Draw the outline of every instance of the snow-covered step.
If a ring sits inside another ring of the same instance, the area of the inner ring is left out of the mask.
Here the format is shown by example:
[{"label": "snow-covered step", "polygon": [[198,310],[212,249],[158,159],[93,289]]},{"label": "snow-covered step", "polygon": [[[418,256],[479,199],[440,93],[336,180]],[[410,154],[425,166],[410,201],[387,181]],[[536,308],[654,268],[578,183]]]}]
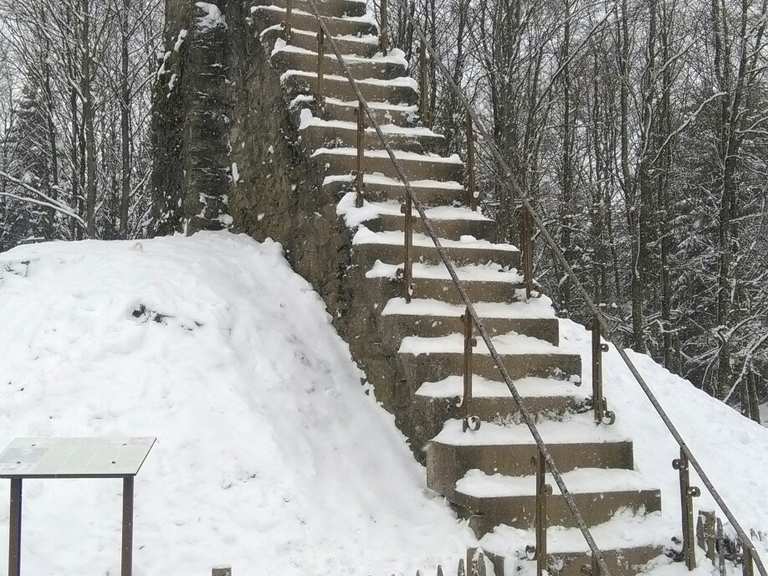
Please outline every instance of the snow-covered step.
[{"label": "snow-covered step", "polygon": [[[354,79],[379,78],[398,78],[407,74],[407,61],[401,58],[381,56],[371,58],[349,57],[345,58],[345,63]],[[316,73],[318,56],[316,51],[295,46],[280,39],[275,42],[271,51],[270,64],[282,72],[289,70],[298,70]],[[335,54],[331,50],[327,46],[323,64],[323,75],[344,75],[345,73]]]},{"label": "snow-covered step", "polygon": [[[455,266],[456,272],[467,294],[471,301],[510,302],[520,300],[524,293],[522,289],[522,278],[515,269],[507,271],[497,264],[487,263]],[[444,265],[425,264],[420,262],[413,262],[412,297],[419,299],[434,299],[450,303],[459,304],[463,302]],[[383,307],[391,298],[402,296],[402,290],[398,278],[398,270],[402,269],[402,262],[394,264],[378,261],[365,273],[369,286],[369,293],[378,295],[377,300]]]},{"label": "snow-covered step", "polygon": [[[395,150],[395,155],[409,180],[422,180],[461,181],[463,177],[463,163],[457,155],[446,157],[433,154],[420,154],[407,151]],[[320,166],[325,166],[326,174],[349,174],[356,171],[356,163],[357,149],[353,147],[341,148],[325,148],[317,149],[311,156]],[[363,171],[367,174],[379,174],[391,178],[399,178],[386,150],[366,150],[363,159]]]},{"label": "snow-covered step", "polygon": [[[429,179],[410,180],[411,188],[415,196],[426,206],[432,206],[449,205],[460,202],[464,194],[464,187],[457,181],[442,181]],[[405,187],[398,179],[385,176],[381,174],[364,174],[365,202],[398,202],[403,201],[405,193]],[[323,187],[343,195],[354,189],[353,176],[348,174],[326,176],[323,183]]]},{"label": "snow-covered step", "polygon": [[[448,420],[459,418],[463,416],[461,401],[463,394],[463,376],[455,375],[436,382],[425,382],[418,388],[411,401],[413,417],[418,419],[421,429],[421,435],[425,442],[438,434]],[[515,380],[515,386],[522,397],[522,402],[528,412],[538,417],[556,418],[582,409],[585,404],[587,391],[573,382],[531,377]],[[471,413],[486,422],[497,421],[516,421],[519,417],[519,407],[512,397],[505,383],[474,375],[473,380],[473,399],[471,405]]]},{"label": "snow-covered step", "polygon": [[[531,460],[537,453],[536,443],[525,424],[509,424],[483,423],[477,432],[462,432],[462,420],[449,420],[427,447],[427,483],[433,489],[453,499],[456,482],[470,470],[477,469],[489,474],[497,473],[514,476],[522,476],[532,474]],[[633,450],[631,441],[610,427],[596,426],[592,419],[592,414],[578,414],[561,420],[542,420],[536,425],[561,473],[581,468],[608,468],[633,469]]]},{"label": "snow-covered step", "polygon": [[[511,378],[537,377],[579,381],[581,373],[581,355],[568,353],[546,341],[514,333],[510,333],[494,337],[493,341]],[[438,380],[449,376],[463,374],[463,358],[464,341],[461,332],[447,336],[430,338],[410,336],[403,339],[397,355],[410,381],[419,383],[434,380]],[[483,342],[479,340],[473,354],[473,373],[490,379],[498,379],[498,369]]]},{"label": "snow-covered step", "polygon": [[[418,106],[414,104],[404,104],[384,102],[368,102],[369,107],[379,125],[393,124],[400,126],[416,126],[419,118]],[[356,100],[334,98],[325,96],[323,118],[330,120],[343,121],[356,123],[358,104]],[[366,113],[366,126],[371,123]],[[301,98],[311,98],[306,95]]]},{"label": "snow-covered step", "polygon": [[[463,322],[461,318],[466,308],[461,304],[455,304],[441,300],[416,298],[407,303],[404,298],[398,297],[388,301],[382,313],[381,323],[384,331],[393,337],[401,339],[408,336],[434,337],[463,332]],[[482,320],[483,324],[492,336],[513,332],[540,339],[557,346],[559,339],[559,323],[548,300],[543,304],[540,299],[531,299],[526,302],[474,302],[474,308]]]},{"label": "snow-covered step", "polygon": [[[429,208],[425,211],[433,229],[441,239],[460,240],[464,235],[491,241],[495,239],[495,222],[481,213],[462,206],[443,205]],[[344,215],[348,226],[353,227],[363,222],[372,231],[403,231],[405,227],[405,216],[402,211],[403,206],[402,201],[389,201],[381,202],[364,200],[362,207],[355,207],[356,193],[350,192],[341,199],[337,206],[337,213]],[[418,211],[412,208],[412,223],[414,232],[426,234],[424,224]],[[414,195],[419,198],[417,190]]]},{"label": "snow-covered step", "polygon": [[[364,98],[368,101],[387,102],[399,104],[412,105],[418,101],[417,82],[409,77],[382,79],[371,77],[356,81],[357,86]],[[281,82],[291,97],[299,94],[314,94],[317,83],[317,75],[315,71],[289,70],[282,73],[280,77]],[[345,76],[332,74],[334,75],[324,75],[323,87],[324,95],[344,101],[357,98],[356,93]]]},{"label": "snow-covered step", "polygon": [[[366,2],[359,0],[322,0],[314,3],[322,16],[346,17],[358,17],[366,15]],[[300,10],[307,13],[314,13],[311,4],[305,0],[292,0],[292,8]],[[269,5],[285,8],[287,4],[286,0],[269,0]]]},{"label": "snow-covered step", "polygon": [[[333,35],[334,39],[342,55],[352,55],[362,57],[370,57],[376,54],[379,49],[377,35],[356,36],[352,35]],[[284,33],[281,24],[269,25],[261,19],[255,19],[254,23],[260,31],[260,40],[270,54],[278,41],[284,39]],[[293,28],[290,41],[290,45],[309,50],[317,50],[317,34],[313,31],[302,30]]]},{"label": "snow-covered step", "polygon": [[[642,572],[646,564],[662,555],[670,544],[671,538],[679,529],[673,519],[662,518],[661,513],[643,514],[633,514],[628,511],[617,515],[609,521],[589,528],[603,554],[608,566],[614,576],[634,576]],[[514,576],[516,571],[511,574],[504,571],[503,558],[517,570],[524,569],[530,564],[530,570],[535,570],[535,561],[519,560],[526,545],[534,545],[535,533],[531,530],[523,530],[508,526],[500,526],[480,540],[480,546],[493,560],[497,576]],[[547,532],[547,551],[550,556],[559,576],[583,576],[582,567],[590,567],[590,554],[583,536],[577,528],[551,527]]]},{"label": "snow-covered step", "polygon": [[[314,115],[307,107],[300,112],[299,121],[299,127],[302,139],[312,150],[325,147],[349,147],[356,146],[357,140],[357,123],[335,120],[327,120]],[[388,144],[398,149],[422,154],[439,152],[444,145],[444,137],[431,131],[427,128],[420,127],[400,126],[392,124],[385,124],[380,126]],[[366,128],[365,133],[364,146],[368,149],[382,149],[382,143],[374,128]]]},{"label": "snow-covered step", "polygon": [[[471,516],[471,524],[479,538],[501,524],[521,528],[533,527],[536,507],[536,475],[520,476],[507,476],[500,474],[489,474],[473,468],[457,481],[452,502],[463,508],[464,514]],[[634,513],[658,512],[661,508],[660,491],[636,470],[583,468],[564,473],[563,480],[587,523],[591,526],[609,521],[621,510],[628,510]],[[549,526],[575,527],[576,522],[551,475],[547,473],[547,482],[553,487],[553,494],[547,501],[547,517]]]},{"label": "snow-covered step", "polygon": [[[444,251],[453,263],[460,265],[493,263],[506,268],[516,268],[519,261],[519,250],[511,244],[492,243],[486,240],[481,240],[466,235],[459,240],[439,239]],[[393,263],[404,261],[404,234],[400,231],[390,231],[374,232],[364,226],[360,226],[353,238],[353,249],[356,263],[369,269],[377,260]],[[411,257],[413,261],[438,265],[442,262],[433,241],[425,234],[413,233]]]},{"label": "snow-covered step", "polygon": [[[370,15],[365,14],[357,17],[326,17],[324,21],[331,35],[377,35],[377,28]],[[260,23],[263,28],[275,25],[279,25],[285,21],[286,9],[280,6],[268,5],[260,5],[251,7],[251,17]],[[297,8],[292,8],[291,25],[293,29],[317,32],[320,28],[319,22],[313,12]]]},{"label": "snow-covered step", "polygon": [[[525,401],[541,398],[570,397],[581,399],[586,398],[586,392],[579,386],[580,382],[533,377],[527,377],[512,381],[515,388]],[[415,394],[426,398],[460,400],[463,395],[463,376],[451,376],[439,381],[423,383]],[[506,383],[501,380],[494,380],[478,376],[473,376],[473,402],[484,400],[499,401],[512,400],[512,395]]]}]

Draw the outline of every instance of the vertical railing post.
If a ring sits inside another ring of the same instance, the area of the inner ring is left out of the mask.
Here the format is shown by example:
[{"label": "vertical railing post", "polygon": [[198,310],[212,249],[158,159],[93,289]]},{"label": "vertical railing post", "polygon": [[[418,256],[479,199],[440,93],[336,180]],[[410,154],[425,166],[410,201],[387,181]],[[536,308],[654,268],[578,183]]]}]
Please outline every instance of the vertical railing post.
[{"label": "vertical railing post", "polygon": [[464,341],[463,368],[463,392],[462,401],[463,423],[462,427],[464,431],[471,430],[475,431],[479,429],[480,421],[472,415],[473,391],[473,349],[477,345],[477,341],[473,335],[473,321],[468,308],[466,308],[464,313],[461,317],[463,328]]},{"label": "vertical railing post", "polygon": [[361,101],[358,106],[356,114],[357,118],[357,146],[356,169],[356,194],[355,207],[362,207],[364,198],[364,173],[363,169],[365,141],[365,110]]},{"label": "vertical railing post", "polygon": [[419,109],[423,125],[428,127],[430,123],[428,112],[428,91],[428,79],[427,56],[426,46],[423,41],[420,42],[419,59]]},{"label": "vertical railing post", "polygon": [[608,351],[608,345],[601,342],[601,338],[602,332],[599,317],[595,316],[592,321],[591,329],[592,343],[592,406],[594,414],[594,420],[597,425],[604,422],[611,424],[615,421],[615,417],[614,413],[608,410],[603,391],[602,364],[602,354]]},{"label": "vertical railing post", "polygon": [[695,549],[695,538],[693,514],[693,498],[700,496],[700,488],[690,485],[689,468],[689,461],[685,451],[681,446],[680,453],[680,458],[673,460],[673,468],[679,472],[679,478],[681,505],[682,537],[683,541],[682,556],[688,570],[692,570],[696,568]]},{"label": "vertical railing post", "polygon": [[546,461],[540,449],[534,459],[534,464],[536,468],[536,499],[535,522],[536,548],[536,568],[537,576],[542,576],[547,569],[547,501],[548,497],[552,492],[551,486],[546,483]]},{"label": "vertical railing post", "polygon": [[406,191],[405,196],[405,200],[401,207],[401,211],[404,217],[404,247],[403,284],[403,296],[407,304],[410,303],[412,296],[413,278],[412,280],[412,257],[413,235],[413,207],[411,195]]},{"label": "vertical railing post", "polygon": [[389,50],[389,42],[388,19],[388,0],[380,0],[380,18],[381,28],[379,34],[379,41],[380,49],[386,54]]},{"label": "vertical railing post", "polygon": [[743,576],[754,576],[754,567],[752,554],[751,550],[746,543],[742,542],[742,548],[743,552],[742,557],[743,564],[742,568]]},{"label": "vertical railing post", "polygon": [[285,37],[284,40],[289,43],[292,33],[292,18],[293,0],[286,0],[286,12],[284,24],[284,33]]},{"label": "vertical railing post", "polygon": [[466,190],[466,198],[465,203],[473,211],[477,211],[477,195],[475,181],[475,149],[474,132],[471,114],[467,111],[466,118],[467,157],[466,172],[466,180],[465,184]]},{"label": "vertical railing post", "polygon": [[530,298],[533,290],[533,252],[532,229],[532,219],[530,214],[525,206],[521,205],[520,209],[519,224],[520,246],[521,254],[520,254],[526,298]]},{"label": "vertical railing post", "polygon": [[324,30],[321,26],[317,34],[317,74],[316,97],[317,103],[320,110],[324,109],[324,91],[323,87],[324,75],[324,68],[325,50],[324,43],[325,37]]}]

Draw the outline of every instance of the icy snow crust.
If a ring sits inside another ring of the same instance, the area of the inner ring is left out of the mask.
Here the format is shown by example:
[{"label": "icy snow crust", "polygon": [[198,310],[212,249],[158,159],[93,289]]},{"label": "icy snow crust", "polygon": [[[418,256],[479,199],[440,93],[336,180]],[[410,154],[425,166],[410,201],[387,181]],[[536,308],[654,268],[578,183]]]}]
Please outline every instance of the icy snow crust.
[{"label": "icy snow crust", "polygon": [[[316,574],[402,574],[454,562],[474,540],[442,501],[425,493],[424,469],[415,463],[391,417],[365,394],[346,345],[336,336],[319,295],[287,266],[278,245],[220,232],[147,241],[51,243],[22,247],[0,255],[0,449],[16,435],[157,436],[159,440],[136,481],[135,562],[136,574],[206,575],[214,565],[231,564],[235,574],[297,576]],[[25,481],[23,572],[29,576],[119,573],[120,482],[113,480]],[[0,482],[0,542],[7,542],[8,482]]]}]

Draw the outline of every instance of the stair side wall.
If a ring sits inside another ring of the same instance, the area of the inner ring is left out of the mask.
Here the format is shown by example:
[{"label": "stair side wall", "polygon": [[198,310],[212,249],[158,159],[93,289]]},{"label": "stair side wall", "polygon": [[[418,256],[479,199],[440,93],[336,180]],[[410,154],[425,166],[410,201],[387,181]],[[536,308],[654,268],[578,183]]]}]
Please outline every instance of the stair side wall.
[{"label": "stair side wall", "polygon": [[[277,72],[272,68],[249,15],[250,3],[239,0],[218,0],[227,19],[225,78],[229,99],[224,103],[231,111],[226,138],[189,129],[196,108],[188,93],[199,85],[196,77],[206,71],[197,64],[205,55],[194,58],[187,53],[196,46],[172,54],[173,73],[177,73],[180,90],[170,93],[162,85],[156,93],[154,113],[155,139],[153,186],[170,216],[156,228],[159,234],[181,229],[183,220],[196,223],[185,230],[189,232],[208,227],[204,221],[193,221],[199,207],[185,200],[194,194],[188,173],[179,168],[194,151],[213,148],[214,168],[228,167],[232,182],[218,182],[227,200],[227,209],[232,218],[231,231],[246,233],[260,241],[269,237],[281,243],[289,263],[322,296],[336,329],[349,345],[354,360],[369,378],[378,400],[393,414],[405,435],[411,435],[410,390],[403,382],[396,352],[383,338],[379,323],[381,303],[398,294],[398,287],[386,281],[373,284],[365,279],[365,270],[354,264],[351,232],[336,213],[337,194],[322,186],[324,167],[311,160],[294,122]],[[179,31],[190,24],[190,3],[167,0],[166,45],[174,43]],[[424,459],[419,449],[416,457]]]}]

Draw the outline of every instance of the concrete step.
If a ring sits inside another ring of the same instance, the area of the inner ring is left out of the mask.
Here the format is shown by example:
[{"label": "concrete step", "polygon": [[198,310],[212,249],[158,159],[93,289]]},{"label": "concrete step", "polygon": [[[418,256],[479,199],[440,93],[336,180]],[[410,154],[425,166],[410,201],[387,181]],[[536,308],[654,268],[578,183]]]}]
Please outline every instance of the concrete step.
[{"label": "concrete step", "polygon": [[[457,202],[464,196],[463,187],[459,182],[453,181],[421,180],[411,180],[410,182],[413,192],[422,204],[429,206],[440,206]],[[399,202],[404,199],[405,189],[401,182],[393,178],[370,174],[364,174],[364,190],[366,202]],[[353,177],[349,174],[337,176],[327,176],[323,184],[324,188],[334,191],[340,195],[354,190]]]},{"label": "concrete step", "polygon": [[[607,549],[603,550],[606,563],[613,576],[635,576],[643,572],[646,564],[662,555],[665,547],[659,545],[653,546],[649,545],[616,549]],[[554,565],[558,567],[557,576],[583,576],[583,566],[591,566],[591,555],[585,552],[560,552],[551,555]],[[504,576],[503,573],[496,572],[497,576]]]},{"label": "concrete step", "polygon": [[[491,531],[499,524],[525,529],[534,527],[536,503],[535,475],[512,477],[499,474],[488,475],[478,470],[471,470],[458,481],[452,502],[462,509],[463,515],[470,518],[470,524],[479,538]],[[579,469],[563,474],[563,479],[586,523],[591,526],[609,521],[621,510],[630,510],[633,514],[656,512],[661,510],[660,492],[635,470]],[[573,527],[577,524],[552,476],[548,473],[546,482],[554,489],[547,502],[547,518],[549,526]]]},{"label": "concrete step", "polygon": [[[646,564],[664,554],[665,547],[669,546],[671,537],[680,529],[657,512],[644,514],[634,514],[626,512],[618,514],[607,522],[589,528],[603,554],[611,574],[615,576],[634,576],[643,572]],[[535,535],[532,530],[523,532],[513,527],[498,526],[493,534],[486,535],[480,542],[484,552],[493,563],[496,576],[515,576],[515,574],[535,572],[535,561],[519,559],[524,556],[524,547],[535,543]],[[548,553],[551,572],[563,576],[583,576],[582,568],[590,568],[591,560],[586,543],[578,528],[558,528],[547,531]],[[663,564],[671,563],[670,559],[662,559]],[[505,564],[513,570],[505,572]]]},{"label": "concrete step", "polygon": [[[457,156],[446,157],[395,150],[395,156],[409,180],[461,181],[463,177],[463,164]],[[338,175],[354,173],[357,168],[357,150],[354,146],[347,148],[319,149],[312,154],[312,160],[324,168],[329,175]],[[364,173],[380,175],[390,178],[397,179],[398,175],[390,158],[385,150],[365,150],[362,169]]]},{"label": "concrete step", "polygon": [[[604,558],[612,576],[636,576],[646,572],[648,563],[663,555],[665,551],[665,546],[650,544],[617,548],[601,548]],[[584,576],[586,570],[591,567],[591,556],[587,551],[573,552],[565,552],[548,553],[552,573],[561,576]],[[508,573],[505,569],[504,555],[495,554],[487,550],[485,552],[494,567],[495,576],[515,576],[521,572]],[[517,550],[514,557],[518,570],[528,570],[521,573],[534,574],[536,569],[535,561],[521,561],[516,558],[523,552]],[[636,531],[639,527],[626,527]],[[523,569],[522,565],[531,565]]]},{"label": "concrete step", "polygon": [[[328,121],[315,117],[309,118],[305,112],[304,122],[300,124],[302,137],[311,149],[341,147],[357,147],[357,128],[354,122]],[[444,144],[444,138],[426,129],[418,128],[401,127],[393,125],[382,125],[386,142],[396,149],[423,154],[440,151]],[[373,127],[365,130],[365,148],[370,150],[381,149],[383,145]]]},{"label": "concrete step", "polygon": [[[413,299],[407,304],[403,298],[395,298],[389,301],[382,312],[381,326],[387,336],[400,340],[408,336],[437,337],[463,332],[463,322],[461,318],[466,308],[460,304],[450,304],[441,300],[421,299]],[[483,324],[492,336],[514,332],[543,340],[557,346],[559,342],[559,322],[550,306],[539,305],[539,299],[532,299],[528,302],[500,303],[474,303],[475,310],[480,316]]]},{"label": "concrete step", "polygon": [[[494,221],[484,218],[480,214],[463,207],[442,206],[429,211],[427,215],[435,231],[439,237],[458,241],[462,236],[471,236],[476,238],[494,241],[496,236],[496,225]],[[403,231],[405,219],[398,206],[397,213],[393,210],[380,213],[375,231],[383,231],[390,230]],[[426,233],[424,224],[418,213],[414,209],[413,228],[414,232],[421,233]],[[373,225],[368,225],[369,228],[374,229]],[[417,192],[415,197],[419,198]]]},{"label": "concrete step", "polygon": [[[406,127],[415,127],[419,118],[418,107],[414,104],[396,104],[384,102],[368,102],[376,121],[380,125],[394,125]],[[330,98],[326,95],[322,117],[329,121],[340,121],[356,123],[358,104],[356,99],[341,100],[337,98]]]},{"label": "concrete step", "polygon": [[[531,474],[531,462],[537,451],[536,445],[527,427],[521,424],[503,426],[495,423],[483,423],[477,432],[462,432],[462,423],[459,419],[447,422],[441,432],[427,445],[427,483],[429,487],[451,499],[455,499],[456,482],[470,470],[477,469],[487,474],[502,474],[512,476],[522,476]],[[541,421],[537,426],[559,470],[565,472],[581,468],[610,468],[633,469],[633,443],[608,427],[596,427],[589,413],[566,418],[562,421]]]},{"label": "concrete step", "polygon": [[[374,35],[378,33],[376,26],[366,16],[341,18],[337,17],[325,17],[325,23],[331,35],[336,36],[356,36]],[[281,24],[285,21],[286,11],[283,7],[271,5],[252,6],[251,11],[252,18],[259,23],[260,29]],[[293,8],[291,18],[292,30],[302,30],[316,33],[321,28],[315,15],[309,11]]]},{"label": "concrete step", "polygon": [[[516,379],[531,377],[550,378],[574,381],[580,381],[581,371],[581,355],[567,353],[545,341],[512,333],[492,338],[494,343],[511,378]],[[447,336],[434,338],[405,337],[398,352],[398,359],[409,382],[417,383],[440,380],[449,376],[464,374],[463,336],[459,333]],[[498,370],[482,341],[478,339],[478,344],[474,350],[472,361],[472,370],[474,374],[490,379],[498,379]]]},{"label": "concrete step", "polygon": [[[404,233],[396,231],[374,232],[360,225],[353,239],[353,257],[355,264],[369,269],[378,261],[389,263],[404,262]],[[483,240],[454,241],[446,239],[439,239],[444,252],[455,265],[483,264],[492,263],[500,267],[515,268],[519,261],[519,252],[514,246],[506,244],[496,244]],[[436,247],[430,238],[422,234],[414,233],[411,254],[412,261],[436,265],[442,263]]]},{"label": "concrete step", "polygon": [[[346,58],[346,64],[353,78],[361,80],[369,78],[398,78],[407,75],[407,63],[379,58]],[[278,45],[277,49],[273,48],[270,58],[271,65],[282,72],[289,70],[298,70],[316,73],[318,61],[316,50],[307,50],[290,45],[282,46]],[[331,75],[344,76],[345,74],[335,54],[331,53],[330,47],[326,45],[326,52],[323,62],[323,75]]]},{"label": "concrete step", "polygon": [[[397,104],[415,105],[418,99],[418,94],[415,81],[407,77],[388,79],[369,79],[357,81],[357,85],[363,97],[369,102],[385,102]],[[314,94],[316,88],[317,76],[315,71],[291,70],[281,73],[281,81],[290,98],[299,94]],[[325,75],[323,84],[324,96],[343,101],[352,101],[356,99],[357,95],[346,77],[337,75]]]},{"label": "concrete step", "polygon": [[[495,223],[478,212],[462,206],[444,206],[430,207],[426,206],[425,211],[433,230],[439,238],[446,238],[450,240],[459,240],[463,237],[469,236],[493,242],[495,238]],[[337,214],[344,214],[348,227],[355,227],[362,222],[372,232],[393,231],[404,232],[405,217],[403,213],[404,201],[396,202],[385,202],[364,200],[363,206],[359,208],[355,206],[356,192],[347,192],[337,204]],[[422,234],[427,233],[420,214],[414,207],[412,211],[412,224],[414,232]],[[419,192],[411,188],[415,197],[419,199]]]},{"label": "concrete step", "polygon": [[[366,3],[355,0],[318,0],[315,3],[321,15],[336,17],[359,17],[366,15]],[[305,0],[292,0],[292,8],[296,9],[309,13],[314,13],[312,6]],[[276,6],[285,9],[287,4],[286,0],[270,0],[269,5]]]},{"label": "concrete step", "polygon": [[[464,414],[462,406],[463,386],[463,377],[457,375],[435,382],[423,382],[410,401],[410,413],[412,421],[419,422],[420,435],[418,441],[420,446],[438,434],[448,420],[462,418]],[[521,395],[524,407],[538,419],[561,417],[568,413],[572,413],[584,406],[588,391],[572,382],[533,378],[526,378],[515,381],[516,388]],[[470,413],[485,422],[500,421],[518,421],[520,417],[519,409],[504,382],[491,380],[475,375],[473,379],[473,398],[470,404]]]},{"label": "concrete step", "polygon": [[[515,302],[521,299],[522,280],[516,270],[504,271],[497,265],[490,264],[484,265],[457,266],[456,270],[464,289],[471,301],[506,302]],[[463,304],[459,293],[449,276],[446,268],[442,265],[431,265],[414,262],[413,270],[412,297],[418,299],[433,299],[452,304]],[[402,268],[402,263],[389,264],[378,261],[365,273],[368,280],[368,292],[373,300],[383,308],[391,298],[402,296],[402,288],[396,272]]]},{"label": "concrete step", "polygon": [[[333,37],[342,55],[351,55],[359,57],[373,57],[378,51],[378,37],[373,35],[357,37],[349,36]],[[269,25],[267,19],[261,18],[254,18],[254,24],[260,32],[260,38],[265,47],[266,53],[271,53],[278,41],[284,39],[284,33],[280,24]],[[293,29],[289,44],[298,48],[315,52],[317,45],[316,32],[297,29]]]}]

